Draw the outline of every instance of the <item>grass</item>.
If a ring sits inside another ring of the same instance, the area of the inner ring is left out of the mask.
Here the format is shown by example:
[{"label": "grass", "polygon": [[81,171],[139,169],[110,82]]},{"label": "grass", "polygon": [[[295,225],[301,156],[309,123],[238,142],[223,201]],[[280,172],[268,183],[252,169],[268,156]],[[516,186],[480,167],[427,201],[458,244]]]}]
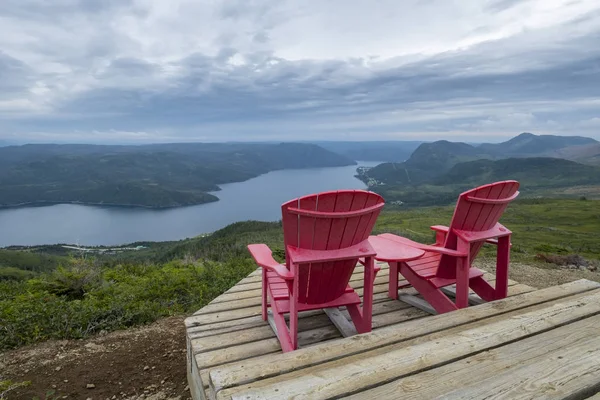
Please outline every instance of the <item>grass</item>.
[{"label": "grass", "polygon": [[[600,260],[600,241],[596,236],[600,229],[600,200],[562,200],[528,199],[514,202],[507,209],[500,221],[513,232],[512,259],[524,262],[536,262],[535,256],[540,253],[549,254],[579,254],[589,259]],[[386,232],[395,233],[418,241],[427,243],[434,240],[434,235],[428,226],[439,224],[448,224],[452,218],[453,206],[401,210],[400,207],[384,211],[380,217],[375,229],[379,233]]]},{"label": "grass", "polygon": [[[143,251],[84,259],[79,257],[57,256],[57,250],[50,248],[52,256],[43,255],[43,248],[0,251],[0,261],[4,260],[0,272],[12,276],[0,281],[0,350],[51,339],[82,338],[99,332],[125,328],[151,322],[161,317],[195,311],[229,288],[256,268],[246,248],[248,243],[267,243],[280,261],[284,255],[281,223],[248,221],[233,224],[208,236],[175,242],[145,243],[148,248]],[[549,274],[576,272],[557,269],[548,264],[541,264],[536,255],[579,255],[597,263],[600,258],[600,241],[596,235],[600,230],[600,200],[559,200],[531,199],[512,202],[500,221],[513,231],[512,258],[517,266],[534,264],[553,269]],[[401,208],[388,206],[378,220],[374,233],[391,232],[425,243],[434,242],[434,235],[429,225],[449,224],[454,207]],[[494,246],[486,246],[481,260],[493,259]],[[600,274],[588,271],[586,277],[599,280]]]}]

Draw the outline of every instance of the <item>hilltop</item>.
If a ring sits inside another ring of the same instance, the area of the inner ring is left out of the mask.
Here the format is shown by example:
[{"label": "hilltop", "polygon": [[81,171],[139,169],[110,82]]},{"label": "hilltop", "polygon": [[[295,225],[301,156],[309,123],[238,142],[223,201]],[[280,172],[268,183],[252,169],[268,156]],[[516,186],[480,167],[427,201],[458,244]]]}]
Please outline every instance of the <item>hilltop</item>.
[{"label": "hilltop", "polygon": [[274,170],[296,168],[326,167],[350,165],[356,164],[353,160],[311,144],[284,143],[278,144],[201,144],[196,143],[135,146],[41,145],[12,146],[0,148],[0,206],[11,206],[56,203],[73,203],[130,206],[161,208],[200,204],[218,200],[217,196],[207,192],[219,191],[219,184],[243,181]]},{"label": "hilltop", "polygon": [[494,144],[485,143],[478,146],[478,150],[491,155],[496,155],[501,157],[512,156],[530,156],[551,155],[556,151],[573,146],[579,146],[596,144],[600,144],[595,140],[590,138],[578,136],[535,135],[531,133],[525,132],[505,142]]},{"label": "hilltop", "polygon": [[[439,141],[421,144],[404,163],[384,163],[369,169],[364,168],[359,170],[359,176],[373,190],[381,194],[389,201],[401,202],[407,206],[415,206],[447,204],[460,192],[474,186],[498,180],[513,179],[519,180],[524,186],[523,195],[542,195],[553,189],[561,189],[552,195],[585,195],[593,197],[600,195],[600,167],[592,165],[584,164],[569,160],[576,157],[557,158],[558,154],[572,155],[581,153],[582,148],[589,149],[600,144],[593,139],[578,137],[566,137],[546,135],[539,136],[528,133],[524,133],[503,143],[474,145],[445,141]],[[588,156],[587,160],[594,158]]]}]

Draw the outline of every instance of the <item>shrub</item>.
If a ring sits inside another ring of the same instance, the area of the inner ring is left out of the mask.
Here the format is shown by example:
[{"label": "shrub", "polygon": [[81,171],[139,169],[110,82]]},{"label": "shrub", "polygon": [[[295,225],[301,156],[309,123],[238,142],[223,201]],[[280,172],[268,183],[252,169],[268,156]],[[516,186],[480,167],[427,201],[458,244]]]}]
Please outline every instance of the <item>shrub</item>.
[{"label": "shrub", "polygon": [[82,261],[68,267],[60,267],[57,271],[26,282],[0,282],[0,350],[49,339],[80,338],[105,330],[113,330],[152,322],[161,317],[197,310],[222,293],[254,269],[255,265],[247,259],[232,259],[225,263],[209,262],[191,262],[174,261],[161,265],[124,264],[105,269]]}]

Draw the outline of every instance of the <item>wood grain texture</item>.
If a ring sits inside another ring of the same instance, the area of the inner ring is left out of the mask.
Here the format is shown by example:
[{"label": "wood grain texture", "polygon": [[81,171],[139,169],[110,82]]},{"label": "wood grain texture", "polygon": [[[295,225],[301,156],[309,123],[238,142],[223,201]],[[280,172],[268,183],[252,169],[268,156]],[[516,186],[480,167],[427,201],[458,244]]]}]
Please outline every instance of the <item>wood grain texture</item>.
[{"label": "wood grain texture", "polygon": [[[477,324],[482,320],[514,311],[551,301],[559,301],[563,298],[583,293],[600,287],[598,283],[583,280],[555,287],[532,292],[498,302],[490,303],[467,309],[458,313],[428,317],[426,324],[421,321],[405,321],[399,325],[392,325],[386,328],[380,328],[367,335],[359,335],[350,339],[321,344],[308,349],[302,349],[288,355],[266,356],[232,364],[227,367],[213,369],[211,373],[212,381],[217,390],[243,384],[320,364],[329,361],[402,342],[417,337],[443,331],[448,329],[466,324]],[[393,316],[397,313],[388,313],[383,316]]]},{"label": "wood grain texture", "polygon": [[[366,353],[330,362],[302,371],[272,378],[256,384],[218,391],[211,391],[217,398],[272,399],[278,398],[313,399],[324,399],[353,393],[406,375],[452,362],[468,356],[559,327],[600,313],[600,292],[595,291],[585,296],[563,302],[538,310],[441,337],[436,340],[398,349],[390,348],[386,353],[373,355]],[[211,384],[214,379],[211,372]]]},{"label": "wood grain texture", "polygon": [[[533,367],[542,370],[546,369],[546,360],[560,360],[583,356],[581,352],[575,351],[570,355],[571,347],[586,348],[591,343],[598,343],[597,331],[600,321],[600,317],[596,316],[504,346],[478,354],[438,368],[408,376],[368,390],[359,392],[347,398],[355,400],[369,398],[381,400],[390,400],[400,398],[420,399],[451,398],[467,394],[454,390],[458,382],[463,389],[480,386],[484,390],[497,386],[497,384],[484,385],[487,379],[492,379],[506,373],[511,375],[512,384],[516,386],[527,377],[522,367]],[[493,396],[491,389],[484,397]],[[528,398],[543,397],[540,393]],[[547,388],[559,392],[549,384]],[[530,390],[535,389],[531,385]]]}]

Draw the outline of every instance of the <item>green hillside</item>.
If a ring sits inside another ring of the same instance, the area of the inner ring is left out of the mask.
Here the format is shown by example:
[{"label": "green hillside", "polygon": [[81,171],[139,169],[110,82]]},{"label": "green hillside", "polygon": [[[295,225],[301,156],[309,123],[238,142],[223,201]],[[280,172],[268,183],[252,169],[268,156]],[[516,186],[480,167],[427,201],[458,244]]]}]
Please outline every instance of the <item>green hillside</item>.
[{"label": "green hillside", "polygon": [[[360,174],[363,181],[373,183],[377,182],[387,185],[400,185],[437,184],[440,180],[444,181],[443,175],[450,172],[452,168],[458,164],[479,160],[495,160],[499,159],[533,157],[574,158],[579,153],[569,149],[584,147],[588,153],[594,150],[587,147],[598,143],[594,139],[572,136],[535,135],[530,133],[523,133],[505,142],[493,144],[486,143],[475,146],[465,143],[442,140],[430,143],[422,143],[410,156],[405,162],[397,163],[384,163]],[[467,168],[471,167],[480,168],[490,164],[485,161],[481,163],[464,164],[462,168]],[[461,172],[457,170],[459,179],[457,183],[462,181]],[[528,163],[518,163],[522,167],[528,167]],[[536,161],[531,164],[536,169]],[[587,160],[594,159],[592,154]],[[571,171],[573,167],[565,167]],[[563,157],[560,154],[571,155]]]},{"label": "green hillside", "polygon": [[560,187],[580,185],[600,184],[600,168],[581,164],[564,159],[550,158],[511,158],[495,161],[482,159],[475,161],[456,164],[450,171],[435,179],[434,183],[438,185],[458,184],[463,185],[478,185],[495,181],[513,179],[519,181],[524,188],[553,187]]},{"label": "green hillside", "polygon": [[282,143],[281,144],[174,144],[141,146],[35,145],[0,148],[0,206],[8,206],[53,203],[74,203],[153,207],[173,207],[217,201],[217,197],[208,193],[219,189],[218,184],[243,181],[267,172],[280,169],[340,166],[355,164],[352,160],[311,144]]},{"label": "green hillside", "polygon": [[572,146],[576,146],[598,144],[596,140],[590,138],[578,136],[535,135],[527,132],[519,135],[505,142],[494,144],[483,144],[477,147],[482,152],[501,157],[512,156],[524,156],[547,155],[553,152]]},{"label": "green hillside", "polygon": [[[165,316],[195,311],[229,288],[256,268],[246,248],[247,243],[269,243],[279,261],[284,256],[281,224],[249,221],[233,224],[209,236],[175,242],[145,243],[149,248],[141,252],[133,251],[116,255],[91,257],[73,253],[69,256],[58,257],[45,254],[57,250],[54,246],[0,251],[0,272],[23,271],[22,276],[0,279],[0,350],[54,338],[80,338],[106,330],[120,329],[150,322]],[[596,233],[600,231],[600,201],[562,200],[519,200],[510,205],[501,221],[513,231],[512,260],[554,269],[552,265],[540,264],[539,257],[572,256],[587,265],[598,265],[600,258],[600,245]],[[391,232],[427,243],[435,240],[429,225],[450,223],[453,207],[432,207],[407,210],[386,206],[375,227],[375,233]],[[490,260],[494,250],[490,245],[480,257]],[[600,280],[600,273],[589,271],[589,278]]]}]

